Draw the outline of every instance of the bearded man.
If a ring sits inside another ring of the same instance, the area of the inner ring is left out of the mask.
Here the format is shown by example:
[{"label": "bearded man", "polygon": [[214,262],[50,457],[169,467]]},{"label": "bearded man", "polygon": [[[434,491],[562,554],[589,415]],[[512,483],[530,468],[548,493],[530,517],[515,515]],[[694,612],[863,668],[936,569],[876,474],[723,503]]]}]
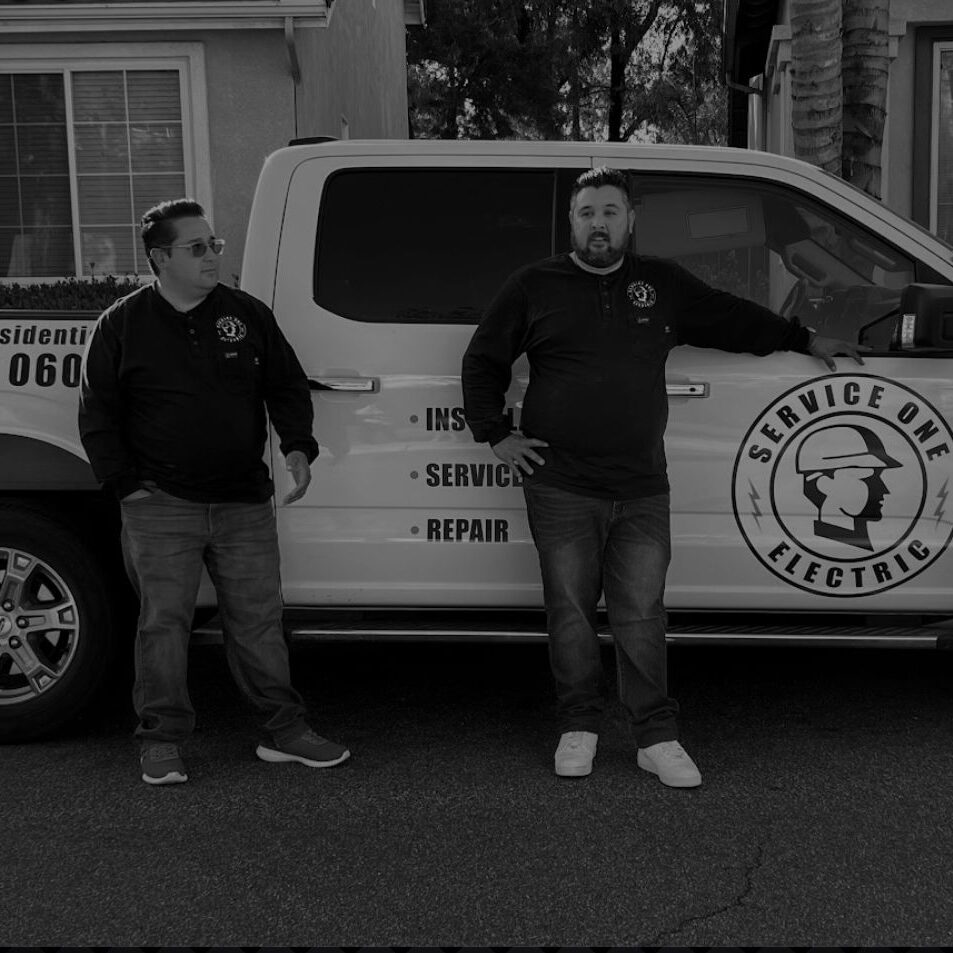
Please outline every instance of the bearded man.
[{"label": "bearded man", "polygon": [[[462,378],[466,419],[476,441],[488,443],[498,458],[522,473],[529,526],[539,554],[551,661],[561,725],[554,766],[558,776],[581,777],[591,773],[604,704],[595,613],[603,592],[616,653],[619,697],[632,722],[639,766],[673,788],[701,785],[701,774],[678,740],[676,701],[668,695],[663,592],[670,555],[670,501],[663,438],[667,417],[665,363],[669,349],[680,344],[764,355],[781,349],[813,354],[834,370],[833,354],[846,353],[863,363],[854,345],[817,336],[812,330],[747,300],[712,288],[672,261],[638,256],[629,251],[635,220],[625,172],[602,167],[581,174],[570,195],[571,251],[522,268],[509,278],[482,318],[463,357]],[[503,414],[514,360],[524,352],[530,361],[530,377],[517,432]]]}]

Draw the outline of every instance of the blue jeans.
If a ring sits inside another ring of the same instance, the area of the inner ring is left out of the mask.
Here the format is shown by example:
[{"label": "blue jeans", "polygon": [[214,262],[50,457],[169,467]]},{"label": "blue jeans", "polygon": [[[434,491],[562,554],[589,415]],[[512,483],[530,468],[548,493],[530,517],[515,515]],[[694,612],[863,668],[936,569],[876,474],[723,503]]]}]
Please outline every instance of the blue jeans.
[{"label": "blue jeans", "polygon": [[678,703],[667,695],[664,595],[665,575],[670,559],[669,494],[618,501],[583,496],[538,482],[524,484],[528,520],[539,556],[549,639],[549,656],[556,687],[561,731],[599,731],[604,705],[601,688],[602,668],[596,627],[598,599],[603,590],[616,654],[619,699],[631,717],[633,733],[640,748],[677,738]]},{"label": "blue jeans", "polygon": [[144,741],[183,742],[194,729],[195,717],[187,686],[188,647],[195,604],[204,562],[217,593],[228,664],[239,689],[265,717],[262,728],[276,744],[297,736],[308,727],[301,697],[291,686],[287,644],[283,634],[277,532],[271,503],[195,503],[155,489],[149,497],[122,505],[122,544],[126,570],[141,599],[135,653],[134,706],[140,721],[135,734]]}]

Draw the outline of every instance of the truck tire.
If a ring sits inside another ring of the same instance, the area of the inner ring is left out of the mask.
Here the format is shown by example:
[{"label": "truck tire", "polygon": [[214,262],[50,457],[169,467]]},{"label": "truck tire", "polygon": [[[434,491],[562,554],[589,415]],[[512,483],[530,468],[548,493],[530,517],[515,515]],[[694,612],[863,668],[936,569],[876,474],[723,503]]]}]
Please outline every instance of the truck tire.
[{"label": "truck tire", "polygon": [[106,681],[114,657],[115,615],[103,563],[66,522],[35,506],[5,502],[0,505],[0,743],[31,741],[58,731],[76,717],[90,702]]}]

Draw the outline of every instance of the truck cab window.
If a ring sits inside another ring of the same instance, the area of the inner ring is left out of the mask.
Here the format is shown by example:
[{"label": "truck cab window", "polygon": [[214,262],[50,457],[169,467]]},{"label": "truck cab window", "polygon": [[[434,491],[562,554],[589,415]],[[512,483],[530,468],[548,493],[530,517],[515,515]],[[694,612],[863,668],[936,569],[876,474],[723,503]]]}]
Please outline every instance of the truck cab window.
[{"label": "truck cab window", "polygon": [[711,285],[762,304],[788,318],[795,316],[825,335],[867,344],[880,351],[890,347],[903,288],[915,280],[915,261],[831,209],[803,195],[781,187],[755,182],[663,176],[635,176],[632,182],[637,218],[634,246],[639,253],[672,258]]},{"label": "truck cab window", "polygon": [[338,172],[327,183],[318,230],[314,282],[314,300],[323,308],[350,319],[369,322],[475,324],[508,275],[521,266],[554,254],[554,203],[560,171],[553,169],[451,169],[403,168]]}]

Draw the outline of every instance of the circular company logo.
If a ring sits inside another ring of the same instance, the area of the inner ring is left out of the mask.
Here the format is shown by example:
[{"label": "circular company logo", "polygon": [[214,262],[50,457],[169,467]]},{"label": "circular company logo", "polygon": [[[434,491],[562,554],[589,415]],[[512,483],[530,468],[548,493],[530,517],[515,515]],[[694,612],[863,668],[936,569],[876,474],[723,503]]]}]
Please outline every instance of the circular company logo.
[{"label": "circular company logo", "polygon": [[644,281],[636,281],[629,284],[627,288],[627,294],[629,299],[634,306],[638,308],[647,308],[651,307],[656,303],[657,295],[653,286]]},{"label": "circular company logo", "polygon": [[732,499],[736,521],[751,551],[767,569],[788,583],[803,590],[836,597],[866,596],[898,586],[936,561],[953,537],[953,505],[946,506],[953,489],[953,432],[941,414],[919,394],[905,386],[880,377],[849,374],[808,380],[780,396],[752,423],[739,448],[733,472]]},{"label": "circular company logo", "polygon": [[216,322],[216,330],[221,341],[228,343],[237,343],[245,338],[247,329],[242,321],[235,317],[226,315],[219,318]]}]

